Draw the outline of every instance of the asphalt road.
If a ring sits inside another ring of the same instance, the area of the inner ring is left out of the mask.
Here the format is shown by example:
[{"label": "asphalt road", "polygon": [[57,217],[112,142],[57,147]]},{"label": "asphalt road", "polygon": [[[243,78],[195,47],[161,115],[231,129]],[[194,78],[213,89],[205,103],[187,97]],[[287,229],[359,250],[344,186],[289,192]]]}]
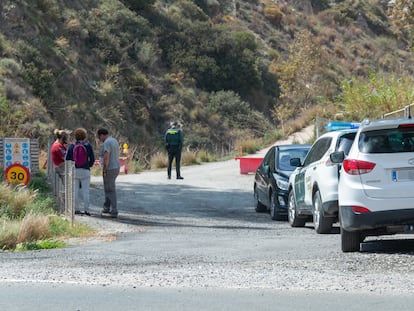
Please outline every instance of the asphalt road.
[{"label": "asphalt road", "polygon": [[0,310],[267,310],[391,310],[411,310],[414,303],[413,266],[414,243],[410,236],[397,236],[384,239],[373,239],[363,244],[363,252],[343,254],[340,250],[338,227],[326,235],[317,235],[310,225],[304,228],[292,228],[285,222],[271,221],[269,215],[255,213],[253,205],[253,175],[239,175],[239,161],[231,160],[182,168],[183,180],[167,180],[165,171],[143,173],[135,175],[121,175],[118,180],[119,208],[119,219],[103,219],[98,216],[103,199],[102,179],[94,176],[91,197],[93,217],[77,216],[76,220],[87,222],[102,231],[101,238],[72,241],[73,245],[68,248],[17,253],[0,252]]}]

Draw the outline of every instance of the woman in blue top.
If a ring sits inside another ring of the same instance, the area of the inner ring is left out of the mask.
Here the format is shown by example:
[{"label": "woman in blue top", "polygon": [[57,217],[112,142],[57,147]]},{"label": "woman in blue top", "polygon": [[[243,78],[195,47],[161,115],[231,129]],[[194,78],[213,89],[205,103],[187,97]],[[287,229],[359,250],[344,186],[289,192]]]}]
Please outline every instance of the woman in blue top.
[{"label": "woman in blue top", "polygon": [[[92,145],[86,140],[87,132],[84,128],[77,128],[74,132],[76,142],[69,145],[66,155],[66,160],[70,160],[75,161],[75,214],[85,215],[90,216],[89,205],[89,197],[91,176],[90,167],[92,167],[95,161]],[[81,190],[83,201],[83,211],[81,211],[79,198],[80,190]]]}]

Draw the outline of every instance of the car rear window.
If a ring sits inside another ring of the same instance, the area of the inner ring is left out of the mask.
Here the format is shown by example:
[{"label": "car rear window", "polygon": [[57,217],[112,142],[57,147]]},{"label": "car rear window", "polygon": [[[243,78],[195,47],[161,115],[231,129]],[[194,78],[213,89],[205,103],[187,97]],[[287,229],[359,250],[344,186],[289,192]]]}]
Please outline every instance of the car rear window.
[{"label": "car rear window", "polygon": [[384,129],[380,130],[368,131],[361,132],[358,143],[359,151],[366,153],[389,153],[410,152],[414,151],[414,128],[393,128],[391,129]]},{"label": "car rear window", "polygon": [[291,150],[281,151],[279,153],[278,168],[281,170],[288,171],[292,171],[297,168],[296,167],[290,165],[290,159],[293,158],[300,158],[301,162],[303,162],[306,155],[308,151],[308,149],[289,149]]},{"label": "car rear window", "polygon": [[340,138],[338,142],[338,146],[336,151],[343,151],[345,155],[348,155],[351,147],[355,138],[356,134],[356,131],[355,133],[351,133],[344,135]]}]

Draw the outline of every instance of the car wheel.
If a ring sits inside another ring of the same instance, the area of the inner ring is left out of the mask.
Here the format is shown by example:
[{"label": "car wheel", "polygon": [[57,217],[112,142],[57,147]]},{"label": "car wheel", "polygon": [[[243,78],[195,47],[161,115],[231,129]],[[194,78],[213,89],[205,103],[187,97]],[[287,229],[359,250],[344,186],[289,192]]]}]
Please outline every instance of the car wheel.
[{"label": "car wheel", "polygon": [[283,220],[283,216],[280,215],[280,213],[279,206],[277,202],[276,195],[272,193],[270,199],[270,215],[272,220]]},{"label": "car wheel", "polygon": [[322,203],[321,196],[319,191],[316,191],[314,195],[313,202],[313,220],[315,231],[319,234],[330,233],[332,229],[333,219],[332,217],[328,217],[324,216],[322,207]]},{"label": "car wheel", "polygon": [[266,212],[267,210],[266,206],[262,204],[259,200],[258,195],[255,187],[254,192],[254,201],[255,211],[259,213]]},{"label": "car wheel", "polygon": [[345,230],[341,227],[340,231],[341,235],[341,247],[343,252],[356,252],[360,250],[360,244],[362,240],[360,231],[347,231]]},{"label": "car wheel", "polygon": [[306,219],[304,218],[300,218],[297,216],[296,205],[293,190],[289,192],[288,201],[288,220],[291,227],[304,227],[306,222]]}]

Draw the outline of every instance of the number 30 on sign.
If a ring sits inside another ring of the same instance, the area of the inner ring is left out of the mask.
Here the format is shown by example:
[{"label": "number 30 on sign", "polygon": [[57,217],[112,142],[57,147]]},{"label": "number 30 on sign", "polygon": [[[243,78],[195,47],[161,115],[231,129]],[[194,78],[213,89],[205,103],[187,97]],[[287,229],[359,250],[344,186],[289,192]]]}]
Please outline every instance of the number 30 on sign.
[{"label": "number 30 on sign", "polygon": [[14,163],[6,168],[5,173],[5,177],[8,183],[14,183],[27,185],[29,183],[30,177],[30,173],[27,167],[24,166],[18,163]]}]

